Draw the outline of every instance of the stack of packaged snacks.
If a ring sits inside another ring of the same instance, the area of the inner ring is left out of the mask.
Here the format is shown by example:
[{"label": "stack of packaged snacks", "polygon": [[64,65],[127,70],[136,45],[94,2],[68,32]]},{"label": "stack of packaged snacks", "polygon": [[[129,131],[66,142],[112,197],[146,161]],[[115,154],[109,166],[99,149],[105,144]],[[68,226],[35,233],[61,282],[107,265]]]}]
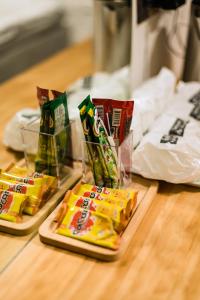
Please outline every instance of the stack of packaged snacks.
[{"label": "stack of packaged snacks", "polygon": [[22,222],[22,213],[25,213],[29,215],[35,215],[39,209],[43,206],[55,190],[57,186],[57,181],[55,177],[50,176],[34,172],[31,176],[27,176],[27,168],[21,168],[17,166],[13,166],[9,171],[4,171],[0,168],[0,219],[2,219],[13,222]]},{"label": "stack of packaged snacks", "polygon": [[119,169],[118,165],[117,156],[115,152],[115,147],[112,146],[108,138],[107,131],[101,119],[97,115],[96,107],[93,104],[90,99],[89,95],[79,106],[81,120],[84,134],[87,146],[88,152],[89,161],[92,168],[95,184],[99,186],[105,186],[113,188],[119,187],[119,175],[118,171]]},{"label": "stack of packaged snacks", "polygon": [[76,186],[73,191],[68,191],[65,196],[60,208],[54,220],[56,227],[55,232],[61,235],[77,239],[115,250],[119,248],[121,236],[129,221],[137,200],[137,192],[132,190],[123,190],[94,186],[87,184],[81,184]]},{"label": "stack of packaged snacks", "polygon": [[2,190],[1,188],[0,193],[0,219],[7,220],[5,221],[15,222],[17,223],[22,221],[22,212],[27,201],[27,196],[23,194],[19,194],[11,192],[7,190]]},{"label": "stack of packaged snacks", "polygon": [[67,96],[65,92],[63,93],[53,90],[51,90],[54,99],[50,99],[49,90],[37,87],[37,95],[41,111],[40,130],[39,140],[38,147],[38,152],[35,161],[35,172],[43,173],[54,176],[58,175],[58,169],[62,169],[63,166],[67,164],[69,165],[71,160],[69,158],[71,147],[70,132],[68,111],[67,104]]},{"label": "stack of packaged snacks", "polygon": [[131,173],[132,163],[133,139],[132,133],[130,135],[130,130],[134,108],[134,100],[119,100],[109,99],[93,98],[92,101],[96,108],[99,116],[104,123],[108,133],[110,137],[112,137],[117,148],[120,147],[120,154],[118,153],[119,158],[120,162],[121,175],[122,175],[121,181],[126,180],[126,174]]}]

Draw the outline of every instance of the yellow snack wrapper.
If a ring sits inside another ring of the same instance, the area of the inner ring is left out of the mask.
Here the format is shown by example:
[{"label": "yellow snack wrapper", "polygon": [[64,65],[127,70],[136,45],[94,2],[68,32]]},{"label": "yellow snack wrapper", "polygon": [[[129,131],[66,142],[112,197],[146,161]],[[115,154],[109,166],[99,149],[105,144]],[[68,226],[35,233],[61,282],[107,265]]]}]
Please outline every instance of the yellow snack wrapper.
[{"label": "yellow snack wrapper", "polygon": [[27,196],[25,195],[14,193],[13,193],[9,191],[0,190],[0,219],[6,220],[12,222],[21,222],[22,220],[22,211],[25,205],[27,200]]},{"label": "yellow snack wrapper", "polygon": [[56,177],[55,177],[48,175],[36,172],[34,172],[29,176],[28,177],[28,172],[27,168],[25,168],[14,165],[9,171],[8,173],[19,177],[29,178],[35,180],[40,178],[41,179],[45,179],[45,184],[47,184],[48,188],[55,189],[57,186],[57,181]]},{"label": "yellow snack wrapper", "polygon": [[43,178],[36,178],[28,177],[24,176],[24,177],[10,173],[5,172],[4,173],[2,169],[0,169],[0,179],[7,180],[15,181],[27,184],[34,185],[41,185],[46,184],[46,180],[43,180]]},{"label": "yellow snack wrapper", "polygon": [[100,246],[116,250],[119,247],[120,239],[119,235],[115,231],[111,219],[105,215],[101,214],[74,206],[75,207],[67,207],[66,213],[63,220],[59,226],[56,230],[56,233],[90,243]]},{"label": "yellow snack wrapper", "polygon": [[72,191],[68,191],[65,196],[63,202],[63,203],[66,202],[68,206],[73,207],[73,206],[77,206],[83,209],[89,210],[106,215],[106,216],[110,217],[113,222],[114,228],[118,233],[121,233],[125,227],[127,223],[127,221],[125,213],[125,209],[121,208],[116,205],[109,204],[109,203],[105,201],[101,201],[77,195],[75,195]]},{"label": "yellow snack wrapper", "polygon": [[[75,194],[90,198],[99,200],[100,201],[106,201],[112,205],[116,205],[120,207],[125,209],[126,217],[129,218],[132,213],[133,210],[136,205],[137,197],[137,191],[133,191],[121,190],[107,188],[103,188],[87,184],[77,184],[73,190]],[[106,193],[105,193],[101,191],[106,191]]]},{"label": "yellow snack wrapper", "polygon": [[1,171],[0,177],[7,179],[10,178],[10,180],[14,180],[20,182],[21,182],[32,185],[41,185],[42,187],[42,194],[41,196],[42,200],[40,204],[40,208],[41,207],[47,202],[49,198],[57,189],[57,181],[56,177],[50,176],[45,174],[34,172],[29,177],[27,174],[27,169],[22,167],[17,166],[15,165],[8,171],[10,172],[3,172]]},{"label": "yellow snack wrapper", "polygon": [[38,210],[41,202],[42,188],[41,186],[35,186],[26,184],[18,183],[14,181],[7,180],[7,181],[0,179],[0,189],[7,190],[13,192],[27,195],[28,197],[26,204],[23,211],[24,212],[30,215],[34,215]]}]

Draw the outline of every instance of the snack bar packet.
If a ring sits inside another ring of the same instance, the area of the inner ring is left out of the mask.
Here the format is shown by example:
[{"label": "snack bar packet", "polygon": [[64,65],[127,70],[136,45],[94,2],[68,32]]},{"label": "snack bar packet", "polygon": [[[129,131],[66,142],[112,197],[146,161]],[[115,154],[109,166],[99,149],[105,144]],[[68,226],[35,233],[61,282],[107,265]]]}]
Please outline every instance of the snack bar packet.
[{"label": "snack bar packet", "polygon": [[[62,219],[61,223],[56,230],[56,233],[90,243],[115,250],[118,249],[120,241],[120,237],[115,231],[113,227],[113,223],[111,219],[105,215],[88,210],[80,208],[76,206],[72,207],[67,207],[64,218]],[[59,217],[55,220],[57,224],[60,224]]]},{"label": "snack bar packet", "polygon": [[55,99],[47,101],[40,106],[41,108],[40,136],[44,136],[39,141],[38,153],[36,158],[35,165],[36,172],[44,172],[48,174],[53,176],[57,175],[57,167],[61,167],[64,163],[69,165],[69,158],[71,146],[70,141],[70,129],[66,126],[69,125],[69,119],[67,105],[67,96],[65,92],[63,93],[53,90],[52,92]]},{"label": "snack bar packet", "polygon": [[[35,184],[35,180],[38,178],[39,179],[45,179],[45,184],[47,184],[48,188],[53,189],[55,189],[57,185],[57,181],[56,177],[55,177],[41,173],[35,172],[31,173],[33,174],[28,175],[28,171],[27,168],[20,167],[16,165],[14,165],[9,171],[9,175],[13,175],[19,178],[21,178],[21,180],[16,180],[19,181],[26,183],[27,179],[29,181],[28,184]],[[30,178],[30,182],[29,180]]]},{"label": "snack bar packet", "polygon": [[[117,202],[117,199],[124,200],[131,203],[130,211],[132,211],[135,206],[136,206],[137,198],[137,191],[133,190],[112,189],[111,188],[95,186],[95,185],[86,184],[82,184],[80,189],[80,193],[82,193],[84,191],[91,192],[97,194],[98,194],[101,196],[106,197],[106,199],[110,199],[107,201],[111,201],[112,197],[116,198],[116,200]],[[79,193],[78,191],[75,192],[77,192]]]},{"label": "snack bar packet", "polygon": [[106,202],[124,209],[126,218],[129,219],[135,206],[136,206],[136,197],[137,193],[135,193],[135,197],[134,200],[128,199],[121,197],[116,197],[114,196],[101,193],[99,193],[91,191],[88,190],[86,184],[77,184],[72,190],[74,194],[89,198],[98,200],[99,201],[106,201]]},{"label": "snack bar packet", "polygon": [[91,100],[88,104],[87,108],[88,120],[90,125],[92,129],[92,137],[94,142],[97,143],[97,149],[101,164],[103,169],[104,175],[104,185],[110,187],[116,187],[119,185],[118,170],[117,161],[110,144],[108,140],[108,135],[101,119],[97,117],[96,113],[96,109]]},{"label": "snack bar packet", "polygon": [[[69,126],[69,119],[67,105],[67,97],[66,93],[62,93],[49,104],[50,116],[50,129],[49,133],[53,135],[55,132],[56,134],[56,148],[58,158],[58,162],[65,164],[68,163],[67,154],[67,147],[69,146],[66,141],[69,141],[69,132],[65,129],[64,131],[64,129],[68,124]],[[49,157],[48,168],[48,174],[52,175],[56,175],[56,158],[54,152],[52,156],[49,152],[48,159]],[[53,171],[50,169],[53,168]],[[53,149],[54,145],[52,145]],[[52,138],[51,141],[53,142]]]},{"label": "snack bar packet", "polygon": [[25,195],[20,194],[7,191],[1,189],[0,192],[0,219],[6,220],[12,222],[21,222],[22,220],[22,212],[27,200],[27,196]]},{"label": "snack bar packet", "polygon": [[35,178],[35,179],[31,177],[23,177],[19,176],[6,172],[4,172],[1,168],[0,171],[0,179],[2,179],[20,182],[31,185],[39,185],[39,186],[43,185],[47,186],[47,180],[43,178]]},{"label": "snack bar packet", "polygon": [[90,100],[90,96],[87,96],[78,107],[80,112],[80,117],[86,142],[88,152],[88,156],[89,160],[92,170],[94,178],[96,184],[100,185],[100,186],[104,184],[104,174],[102,166],[99,155],[97,150],[97,146],[94,142],[92,138],[92,130],[91,130],[88,118],[87,109],[88,105],[91,101]]},{"label": "snack bar packet", "polygon": [[39,105],[41,110],[40,127],[40,131],[38,145],[38,151],[36,159],[36,168],[38,172],[42,172],[47,169],[47,159],[48,141],[49,137],[48,136],[49,130],[48,125],[49,127],[49,112],[43,109],[44,104],[48,103],[50,101],[49,96],[49,90],[38,87],[37,87],[37,96]]},{"label": "snack bar packet", "polygon": [[128,135],[129,133],[130,128],[132,120],[133,110],[134,106],[134,102],[133,100],[123,101],[108,99],[92,98],[93,103],[97,109],[99,117],[102,119],[108,132],[110,136],[113,136],[114,140],[120,145]]},{"label": "snack bar packet", "polygon": [[118,187],[119,183],[118,167],[117,162],[116,155],[113,150],[108,139],[108,135],[101,119],[97,117],[96,113],[96,109],[90,99],[89,95],[79,106],[81,120],[85,137],[87,143],[89,158],[92,168],[95,183],[101,186]]},{"label": "snack bar packet", "polygon": [[101,201],[94,199],[77,195],[75,195],[72,191],[68,191],[65,196],[63,202],[66,202],[68,206],[73,207],[73,206],[77,206],[84,209],[89,210],[106,215],[106,216],[110,217],[113,222],[114,228],[118,233],[121,233],[124,229],[127,223],[127,220],[125,214],[125,209],[121,208],[116,205],[109,204],[109,203],[105,201]]},{"label": "snack bar packet", "polygon": [[61,95],[62,93],[62,92],[54,90],[51,90],[54,100],[55,99]]},{"label": "snack bar packet", "polygon": [[20,183],[13,181],[7,180],[7,181],[0,179],[0,189],[1,189],[17,193],[24,194],[29,197],[28,198],[26,204],[23,211],[24,212],[30,215],[33,215],[38,211],[41,204],[42,194],[43,191],[41,186],[36,186],[25,184]]},{"label": "snack bar packet", "polygon": [[49,90],[47,89],[42,88],[38,87],[37,88],[37,96],[40,107],[45,103],[49,101]]},{"label": "snack bar packet", "polygon": [[[40,173],[34,172],[28,176],[28,172],[27,168],[20,167],[16,165],[14,165],[9,171],[8,175],[10,176],[10,180],[14,180],[32,185],[42,185],[43,189],[42,197],[40,205],[40,208],[47,202],[49,198],[57,189],[57,178],[55,177]],[[13,179],[11,179],[11,175],[15,177],[15,180],[12,176]],[[1,172],[0,177],[0,179],[2,174]]]}]

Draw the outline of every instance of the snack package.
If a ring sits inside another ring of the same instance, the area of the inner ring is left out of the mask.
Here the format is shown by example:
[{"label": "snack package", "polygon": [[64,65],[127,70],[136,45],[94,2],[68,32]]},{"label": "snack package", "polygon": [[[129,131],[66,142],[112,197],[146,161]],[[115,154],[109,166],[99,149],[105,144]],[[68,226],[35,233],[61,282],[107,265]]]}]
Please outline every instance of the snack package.
[{"label": "snack package", "polygon": [[84,136],[87,143],[88,156],[89,160],[92,170],[95,182],[100,186],[104,184],[104,178],[103,170],[98,153],[96,145],[93,143],[91,129],[89,125],[90,125],[88,120],[87,107],[90,102],[90,96],[87,96],[78,107],[80,112],[80,117],[83,129]]},{"label": "snack package", "polygon": [[[11,176],[15,176],[14,177],[16,181],[25,183],[33,185],[42,183],[43,187],[43,194],[42,199],[45,203],[47,201],[49,196],[53,194],[57,189],[57,183],[58,185],[57,179],[56,177],[50,176],[45,174],[34,172],[28,176],[27,168],[20,167],[16,165],[14,165],[9,171],[6,175],[8,174],[10,177],[10,181],[11,179],[12,181]],[[1,178],[2,172],[0,175],[0,179]],[[42,182],[41,180],[42,178]]]},{"label": "snack package", "polygon": [[119,180],[117,160],[113,148],[112,148],[108,139],[108,135],[101,119],[97,117],[96,112],[96,108],[90,100],[89,95],[79,106],[81,120],[85,137],[87,142],[88,152],[89,156],[89,160],[91,164],[95,183],[101,186],[116,187],[119,185]]},{"label": "snack package", "polygon": [[[130,132],[130,128],[132,120],[134,105],[134,100],[123,101],[108,99],[92,98],[93,103],[97,109],[99,117],[102,119],[109,134],[109,136],[113,138],[116,146],[120,146],[120,150],[118,151],[118,155],[120,162],[120,170],[123,175],[121,179],[125,181],[128,173],[130,173],[132,164],[133,138]],[[134,136],[138,133],[134,131]]]},{"label": "snack package", "polygon": [[49,100],[49,90],[47,89],[42,88],[38,87],[37,88],[37,96],[40,107],[45,103],[47,103]]},{"label": "snack package", "polygon": [[75,195],[72,191],[68,191],[65,196],[63,202],[63,203],[67,203],[67,205],[71,207],[76,206],[80,207],[81,208],[103,214],[111,218],[113,222],[114,228],[120,234],[125,227],[127,223],[127,220],[125,214],[125,210],[116,205],[109,204],[109,203],[105,201],[101,201],[87,197],[84,197],[79,195]]},{"label": "snack package", "polygon": [[87,107],[88,121],[92,130],[92,139],[94,143],[98,143],[96,145],[101,164],[103,169],[104,181],[104,185],[110,187],[118,187],[119,183],[118,168],[116,157],[113,148],[112,148],[108,139],[108,135],[101,119],[97,117],[96,113],[96,109],[92,102],[90,100]]},{"label": "snack package", "polygon": [[51,90],[52,94],[54,98],[55,99],[61,95],[62,93],[62,92],[54,90]]},{"label": "snack package", "polygon": [[49,102],[49,90],[38,87],[37,88],[37,96],[39,105],[41,110],[40,127],[40,132],[43,134],[39,134],[38,149],[36,167],[37,171],[40,172],[47,170],[47,159],[48,141],[48,135],[42,133],[49,133],[48,130],[49,116],[48,112],[43,109],[42,109],[44,105],[45,104]]},{"label": "snack package", "polygon": [[105,198],[110,200],[107,201],[113,201],[111,200],[113,197],[115,197],[117,202],[119,198],[121,201],[122,199],[128,203],[130,200],[131,205],[129,206],[131,211],[132,211],[136,204],[137,198],[137,191],[133,190],[112,189],[111,188],[95,186],[96,185],[85,184],[81,185],[81,186],[79,191],[76,191],[76,193],[80,193],[84,192],[82,191],[95,193],[95,195],[98,194],[103,197],[107,197]]},{"label": "snack package", "polygon": [[27,200],[27,196],[25,195],[20,194],[7,191],[0,189],[0,219],[6,220],[12,222],[21,222],[22,220],[22,212]]},{"label": "snack package", "polygon": [[19,176],[6,172],[4,172],[1,168],[0,170],[0,179],[7,180],[15,181],[20,182],[31,185],[40,185],[40,186],[44,184],[47,185],[47,180],[43,178],[35,178],[35,179],[32,177],[23,177]]},{"label": "snack package", "polygon": [[111,137],[112,135],[115,141],[116,141],[117,145],[120,145],[128,135],[129,133],[130,128],[132,120],[133,111],[134,105],[134,101],[131,100],[127,101],[122,101],[110,99],[106,99],[94,98],[92,100],[93,103],[97,109],[99,117],[102,119],[108,132]]},{"label": "snack package", "polygon": [[[55,177],[41,173],[35,172],[31,173],[33,174],[28,175],[28,171],[27,168],[23,167],[20,167],[16,165],[15,165],[10,168],[12,169],[9,169],[9,176],[12,175],[16,176],[17,177],[22,179],[20,181],[20,179],[16,181],[26,182],[26,180],[30,180],[29,179],[33,180],[38,178],[43,179],[45,179],[49,187],[55,188],[57,184],[57,180],[56,177]],[[31,184],[31,180],[30,182],[27,182],[29,184]],[[33,181],[32,182],[34,185]]]},{"label": "snack package", "polygon": [[[69,158],[71,151],[70,135],[69,120],[67,105],[67,96],[65,92],[63,93],[53,90],[52,91],[54,99],[50,101],[48,97],[46,97],[46,101],[42,101],[38,97],[41,110],[40,133],[39,139],[39,143],[37,156],[35,162],[35,170],[40,173],[44,172],[49,175],[57,176],[58,170],[62,165],[71,164],[71,160]],[[42,93],[40,91],[39,95]]]},{"label": "snack package", "polygon": [[31,215],[33,215],[38,211],[41,204],[42,196],[43,189],[42,186],[34,185],[36,186],[25,184],[20,183],[13,181],[7,180],[7,181],[0,179],[0,189],[9,191],[17,193],[24,194],[29,197],[28,198],[26,204],[23,211],[28,214]]},{"label": "snack package", "polygon": [[59,221],[59,217],[55,220],[59,227],[56,229],[56,233],[69,237],[77,239],[100,246],[116,250],[119,247],[120,239],[119,235],[116,233],[113,227],[113,223],[111,219],[105,215],[88,210],[80,208],[76,206],[72,207],[67,206],[66,213],[63,219]]},{"label": "snack package", "polygon": [[73,192],[77,195],[93,199],[96,199],[100,201],[106,201],[106,202],[124,209],[125,210],[125,214],[127,219],[131,216],[133,210],[136,205],[137,192],[135,192],[135,197],[131,198],[133,199],[128,199],[121,197],[117,197],[112,195],[94,192],[95,191],[89,191],[86,184],[80,185],[82,184],[77,184],[73,190]]},{"label": "snack package", "polygon": [[49,198],[55,191],[57,187],[57,181],[55,177],[37,173],[35,172],[33,173],[34,177],[26,176],[21,176],[20,171],[19,173],[20,169],[21,169],[23,174],[23,168],[22,168],[17,167],[18,173],[20,175],[12,174],[12,170],[11,173],[4,172],[0,168],[0,179],[5,180],[7,180],[26,184],[34,186],[35,185],[41,188],[42,189],[40,207],[41,207],[46,203]]}]

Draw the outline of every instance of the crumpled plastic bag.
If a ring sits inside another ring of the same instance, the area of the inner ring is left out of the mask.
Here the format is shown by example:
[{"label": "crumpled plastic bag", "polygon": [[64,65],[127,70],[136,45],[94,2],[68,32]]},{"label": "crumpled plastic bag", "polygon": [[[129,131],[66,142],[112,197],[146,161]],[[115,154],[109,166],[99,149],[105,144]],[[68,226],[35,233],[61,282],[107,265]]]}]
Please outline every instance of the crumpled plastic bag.
[{"label": "crumpled plastic bag", "polygon": [[153,123],[157,116],[159,116],[166,108],[170,103],[172,101],[175,90],[176,78],[173,72],[166,68],[162,68],[158,75],[144,82],[143,84],[133,91],[131,97],[134,101],[134,112],[131,127],[133,131],[133,144],[135,148],[142,139],[143,136],[147,131]]},{"label": "crumpled plastic bag", "polygon": [[[200,179],[200,83],[187,83],[182,85],[179,91],[175,96],[169,108],[161,116],[157,118],[150,130],[144,137],[139,145],[135,150],[133,154],[133,164],[132,171],[147,178],[158,179],[174,183],[191,183]],[[193,113],[195,109],[196,114]]]},{"label": "crumpled plastic bag", "polygon": [[[3,135],[3,144],[17,151],[23,151],[23,143],[22,138],[21,127],[22,127],[35,120],[39,118],[40,114],[40,110],[38,109],[34,109],[26,108],[17,112],[13,118],[6,124]],[[39,126],[39,123],[33,122],[32,130],[38,130]]]}]

